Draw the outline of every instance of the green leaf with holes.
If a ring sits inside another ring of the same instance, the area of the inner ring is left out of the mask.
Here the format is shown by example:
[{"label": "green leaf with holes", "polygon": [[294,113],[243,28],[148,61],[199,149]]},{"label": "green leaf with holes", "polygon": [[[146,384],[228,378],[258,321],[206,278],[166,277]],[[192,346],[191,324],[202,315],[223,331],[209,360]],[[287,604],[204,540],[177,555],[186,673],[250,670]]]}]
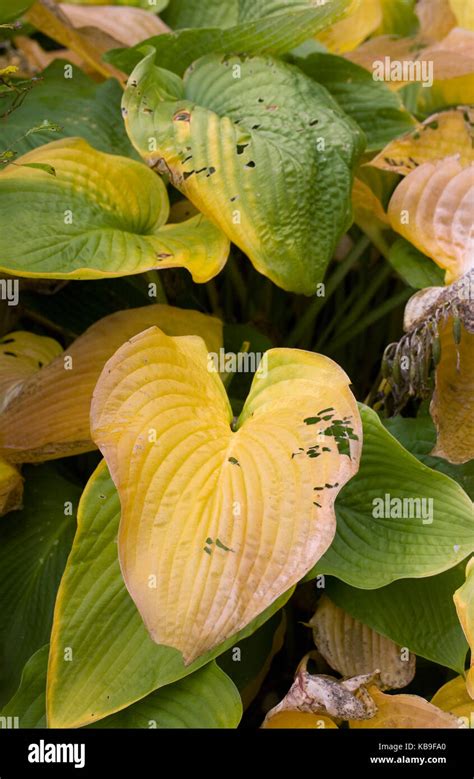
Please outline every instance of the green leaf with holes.
[{"label": "green leaf with holes", "polygon": [[463,673],[468,645],[459,622],[453,600],[454,591],[464,583],[464,562],[436,576],[417,579],[403,579],[376,590],[357,589],[335,579],[327,579],[326,592],[331,599],[352,616],[411,652],[454,670],[458,673]]},{"label": "green leaf with holes", "polygon": [[[155,644],[149,635],[123,581],[117,554],[117,536],[120,519],[119,497],[104,462],[91,478],[81,500],[77,532],[57,599],[51,643],[48,677],[48,718],[50,727],[79,727],[104,718],[123,709],[154,691],[187,676],[251,634],[285,604],[292,590],[279,598],[243,630],[187,667],[183,663],[182,655],[173,648]],[[72,650],[72,662],[65,661],[65,648]]]},{"label": "green leaf with holes", "polygon": [[324,53],[313,53],[306,57],[296,59],[295,64],[305,73],[319,83],[325,86],[346,113],[357,122],[364,132],[367,139],[367,151],[373,151],[381,148],[400,135],[407,132],[415,126],[415,120],[405,108],[397,92],[392,91],[384,82],[376,81],[366,69],[342,57]]},{"label": "green leaf with holes", "polygon": [[[185,729],[189,728],[210,729],[236,728],[242,715],[242,703],[237,689],[232,681],[215,663],[211,662],[185,678],[148,695],[122,711],[89,726],[89,728],[122,728]],[[46,681],[49,648],[47,644],[36,652],[25,665],[19,688],[0,713],[0,717],[18,717],[18,727],[23,728],[46,728]]]},{"label": "green leaf with holes", "polygon": [[0,523],[0,599],[2,606],[0,613],[0,703],[8,699],[18,684],[23,666],[28,658],[49,639],[56,593],[71,545],[75,529],[75,514],[80,495],[80,488],[61,476],[53,466],[44,465],[37,468],[30,467],[24,470],[25,482],[23,510],[7,515]]},{"label": "green leaf with holes", "polygon": [[[99,152],[80,138],[66,138],[34,149],[0,172],[0,271],[27,277],[89,279],[130,275],[153,269],[182,266],[188,269],[196,282],[204,282],[216,275],[226,261],[230,242],[215,225],[200,214],[178,224],[165,224],[170,211],[166,188],[160,178],[140,162],[124,157]],[[23,166],[31,163],[52,166],[55,171],[54,177],[45,171]]]},{"label": "green leaf with holes", "polygon": [[186,73],[184,80],[155,66],[154,54],[150,52],[131,74],[123,99],[123,108],[127,130],[134,145],[148,164],[157,164],[170,175],[173,184],[247,254],[257,270],[285,290],[309,295],[314,294],[340,237],[351,223],[351,194],[354,166],[362,150],[363,141],[361,131],[342,111],[326,90],[293,66],[271,58],[211,55],[201,58]]},{"label": "green leaf with holes", "polygon": [[449,477],[424,465],[405,449],[383,426],[376,413],[363,405],[360,411],[363,423],[363,447],[360,470],[341,491],[336,500],[337,530],[332,545],[306,578],[312,578],[318,574],[332,575],[359,589],[376,589],[399,579],[433,576],[455,566],[474,550],[474,515],[472,502],[459,485]]},{"label": "green leaf with holes", "polygon": [[[292,0],[292,2],[278,2],[275,14],[265,15],[265,7],[257,8],[255,14],[246,9],[239,16],[240,22],[224,30],[219,27],[203,27],[199,25],[199,29],[184,29],[150,38],[128,49],[118,49],[107,52],[104,59],[123,71],[130,73],[143,57],[144,48],[148,45],[157,48],[157,64],[180,75],[196,60],[206,54],[215,52],[282,55],[310,38],[342,17],[351,0],[331,0],[322,5],[312,4],[310,0]],[[211,24],[221,24],[222,17],[220,13]]]}]

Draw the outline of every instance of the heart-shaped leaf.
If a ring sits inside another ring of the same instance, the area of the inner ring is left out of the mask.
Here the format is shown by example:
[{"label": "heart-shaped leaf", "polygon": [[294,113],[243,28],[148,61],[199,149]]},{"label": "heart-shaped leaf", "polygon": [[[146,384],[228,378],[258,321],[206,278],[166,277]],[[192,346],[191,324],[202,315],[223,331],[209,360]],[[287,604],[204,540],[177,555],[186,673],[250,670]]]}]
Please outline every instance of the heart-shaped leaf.
[{"label": "heart-shaped leaf", "polygon": [[474,267],[474,236],[472,232],[472,199],[474,195],[474,163],[467,166],[462,164],[454,155],[437,162],[425,162],[406,176],[396,189],[390,201],[388,211],[392,227],[421,251],[430,257],[442,268],[446,270],[445,283],[450,284]]},{"label": "heart-shaped leaf", "polygon": [[294,66],[270,58],[214,55],[204,56],[190,67],[182,80],[173,74],[156,67],[152,52],[132,72],[123,98],[123,108],[127,130],[134,146],[149,164],[156,164],[170,175],[173,183],[236,244],[246,253],[256,268],[286,290],[313,295],[324,273],[339,238],[351,222],[352,169],[362,148],[362,136],[357,127],[342,111],[327,91]]},{"label": "heart-shaped leaf", "polygon": [[361,407],[364,443],[360,470],[338,497],[336,504],[337,530],[333,544],[310,574],[330,574],[358,588],[375,589],[398,579],[433,576],[452,567],[466,558],[474,549],[474,518],[472,502],[458,484],[443,474],[426,467],[407,451],[385,430],[376,413],[367,407]]},{"label": "heart-shaped leaf", "polygon": [[[116,312],[99,320],[73,342],[66,352],[25,382],[0,416],[0,453],[13,462],[28,462],[52,459],[87,451],[95,448],[90,436],[90,404],[94,387],[105,363],[122,343],[144,329],[156,324],[165,332],[171,335],[198,334],[204,339],[210,352],[218,353],[222,345],[222,324],[218,319],[193,311],[158,304]],[[35,405],[35,415],[31,414],[32,397]]]},{"label": "heart-shaped leaf", "polygon": [[329,547],[335,531],[334,500],[339,490],[357,470],[361,447],[359,413],[345,373],[327,357],[297,350],[277,349],[268,351],[260,365],[240,417],[232,430],[232,412],[220,377],[209,369],[207,351],[201,338],[171,338],[153,327],[123,345],[105,366],[94,393],[91,409],[91,434],[104,455],[120,496],[122,511],[119,552],[124,579],[154,641],[180,649],[187,664],[244,627],[304,575]]},{"label": "heart-shaped leaf", "polygon": [[[156,268],[184,266],[190,271],[195,281],[207,281],[218,273],[228,256],[229,244],[223,233],[200,214],[177,225],[165,225],[169,210],[166,188],[160,178],[142,164],[133,160],[96,151],[81,139],[67,138],[34,149],[0,172],[0,269],[18,276],[38,276],[46,278],[79,278],[86,279],[129,275]],[[55,169],[54,177],[40,170],[20,166],[28,163],[46,163]]]},{"label": "heart-shaped leaf", "polygon": [[120,503],[117,491],[103,461],[90,479],[81,499],[78,514],[78,529],[61,583],[56,604],[51,641],[48,677],[48,721],[50,727],[80,727],[96,721],[125,708],[157,689],[183,678],[234,645],[238,646],[281,608],[291,595],[292,589],[278,599],[242,631],[188,667],[184,666],[182,656],[177,650],[153,643],[135,606],[126,589],[121,572],[117,552],[117,537],[120,519]]}]

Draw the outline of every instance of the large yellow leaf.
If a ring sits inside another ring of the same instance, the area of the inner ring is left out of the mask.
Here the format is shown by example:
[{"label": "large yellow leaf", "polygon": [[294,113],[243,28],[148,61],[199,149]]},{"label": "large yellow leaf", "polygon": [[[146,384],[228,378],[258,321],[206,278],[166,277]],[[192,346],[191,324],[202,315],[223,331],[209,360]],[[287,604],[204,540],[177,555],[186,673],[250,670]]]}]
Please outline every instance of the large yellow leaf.
[{"label": "large yellow leaf", "polygon": [[132,46],[150,37],[170,31],[168,26],[158,17],[154,14],[141,8],[108,5],[100,6],[83,6],[66,3],[62,3],[58,6],[74,28],[95,27],[110,35],[117,43],[117,47],[122,46]]},{"label": "large yellow leaf", "polygon": [[406,694],[389,695],[382,692],[375,686],[369,687],[369,693],[377,707],[376,715],[368,719],[349,720],[350,728],[401,729],[455,729],[461,727],[455,716],[445,712],[418,696]]},{"label": "large yellow leaf", "polygon": [[104,318],[93,325],[70,346],[67,351],[24,383],[19,394],[11,401],[0,417],[0,454],[14,462],[28,462],[52,459],[93,449],[94,445],[90,437],[89,413],[93,390],[104,364],[124,341],[156,323],[166,332],[173,335],[198,334],[204,338],[210,351],[218,352],[222,345],[222,324],[219,320],[194,311],[179,309],[163,305],[151,305],[142,308],[120,311]]},{"label": "large yellow leaf", "polygon": [[442,268],[446,270],[445,283],[449,284],[458,279],[474,266],[474,236],[472,226],[472,217],[474,202],[474,164],[463,165],[455,155],[436,162],[425,162],[409,173],[397,187],[389,203],[388,213],[392,227],[421,251],[430,257]]},{"label": "large yellow leaf", "polygon": [[369,164],[377,168],[406,175],[425,162],[441,160],[445,157],[457,154],[460,164],[467,165],[474,161],[474,110],[465,107],[432,115],[416,128],[403,136],[390,142]]},{"label": "large yellow leaf", "polygon": [[315,613],[309,623],[313,629],[314,642],[318,650],[330,666],[344,677],[348,677],[379,672],[382,685],[386,688],[400,688],[408,685],[415,674],[415,656],[410,653],[406,656],[399,646],[356,619],[334,604],[327,596],[323,596]]},{"label": "large yellow leaf", "polygon": [[18,331],[7,334],[0,339],[0,412],[4,409],[15,395],[19,392],[23,383],[42,368],[47,365],[63,351],[61,345],[53,339],[24,331]]},{"label": "large yellow leaf", "polygon": [[336,54],[342,54],[354,49],[381,25],[383,16],[382,11],[381,0],[352,0],[344,18],[317,35],[317,39],[322,43],[332,52]]},{"label": "large yellow leaf", "polygon": [[474,702],[467,690],[466,681],[463,676],[458,676],[445,684],[438,690],[432,699],[431,703],[444,711],[448,712],[459,718],[460,722],[466,727],[470,728],[474,728]]},{"label": "large yellow leaf", "polygon": [[270,718],[265,720],[261,727],[267,729],[323,729],[328,728],[337,730],[337,726],[331,718],[320,714],[314,714],[310,712],[305,712],[285,710],[278,712]]},{"label": "large yellow leaf", "polygon": [[474,698],[474,558],[471,558],[466,568],[466,581],[454,594],[454,601],[460,622],[471,650],[471,667],[467,674],[466,683],[466,688],[471,698]]},{"label": "large yellow leaf", "polygon": [[91,410],[91,434],[104,455],[120,496],[122,513],[118,550],[125,582],[154,641],[180,649],[187,664],[243,627],[304,575],[329,547],[335,532],[334,500],[339,490],[358,469],[361,445],[361,420],[346,374],[329,358],[300,350],[277,349],[266,352],[238,421],[232,426],[232,411],[220,378],[209,367],[206,347],[200,338],[169,338],[155,326],[123,345],[105,366],[94,393]]},{"label": "large yellow leaf", "polygon": [[18,470],[0,457],[0,516],[12,510],[19,508],[21,505],[23,490],[23,480]]},{"label": "large yellow leaf", "polygon": [[[151,269],[184,266],[189,270],[196,282],[205,282],[217,274],[227,259],[230,243],[221,231],[201,214],[179,224],[165,224],[169,213],[169,203],[166,189],[160,177],[141,163],[128,158],[98,151],[80,138],[66,138],[39,147],[24,155],[0,173],[0,269],[18,276],[39,276],[45,278],[75,278],[86,279],[121,276],[143,272]],[[48,166],[54,170],[37,169],[28,166]]]},{"label": "large yellow leaf", "polygon": [[383,232],[390,229],[390,223],[379,198],[369,186],[361,178],[355,177],[352,192],[352,201],[354,217],[354,221],[369,237],[382,254],[388,253],[388,246],[383,235]]}]

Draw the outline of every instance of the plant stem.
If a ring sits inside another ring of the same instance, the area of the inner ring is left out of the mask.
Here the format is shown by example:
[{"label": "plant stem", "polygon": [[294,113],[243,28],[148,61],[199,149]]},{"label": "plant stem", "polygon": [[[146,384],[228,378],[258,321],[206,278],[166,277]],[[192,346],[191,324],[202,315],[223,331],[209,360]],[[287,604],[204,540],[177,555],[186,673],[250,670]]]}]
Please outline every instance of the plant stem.
[{"label": "plant stem", "polygon": [[309,328],[314,326],[314,322],[319,312],[334,292],[339,284],[358,260],[370,244],[370,240],[367,236],[362,235],[344,259],[336,268],[327,282],[324,297],[314,297],[310,304],[298,321],[284,342],[284,346],[296,346]]},{"label": "plant stem", "polygon": [[363,312],[369,302],[373,297],[375,293],[384,282],[393,273],[391,266],[384,263],[367,287],[365,291],[360,297],[358,301],[343,320],[339,322],[338,330],[341,334],[356,321]]},{"label": "plant stem", "polygon": [[387,300],[364,317],[354,326],[346,330],[329,345],[333,353],[336,349],[340,348],[350,341],[366,328],[373,324],[409,298],[412,294],[412,290],[405,289],[398,293],[398,294]]},{"label": "plant stem", "polygon": [[227,262],[226,268],[227,268],[232,284],[233,289],[234,289],[243,312],[244,311],[247,299],[247,288],[244,280],[241,274],[235,258],[230,256]]}]

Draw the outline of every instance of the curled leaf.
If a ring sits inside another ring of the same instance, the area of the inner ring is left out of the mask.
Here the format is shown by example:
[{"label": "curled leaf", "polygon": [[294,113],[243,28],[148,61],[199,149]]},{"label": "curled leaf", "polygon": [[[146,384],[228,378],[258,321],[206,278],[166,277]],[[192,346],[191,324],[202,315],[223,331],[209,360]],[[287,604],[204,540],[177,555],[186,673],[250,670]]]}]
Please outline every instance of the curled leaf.
[{"label": "curled leaf", "polygon": [[343,112],[325,89],[294,66],[269,57],[208,55],[193,63],[182,80],[172,73],[155,66],[153,52],[144,58],[131,74],[123,97],[123,110],[128,133],[133,144],[146,161],[171,177],[173,184],[247,254],[257,270],[285,289],[311,295],[321,280],[339,238],[350,223],[350,195],[352,184],[352,169],[361,150],[362,138],[360,130]]},{"label": "curled leaf", "polygon": [[[93,389],[105,363],[123,342],[147,327],[157,324],[167,333],[177,335],[197,333],[204,338],[210,351],[218,352],[222,345],[222,324],[218,319],[196,312],[159,304],[117,312],[98,321],[74,341],[65,353],[24,381],[19,391],[0,416],[0,453],[12,462],[26,462],[48,460],[94,449],[90,435],[89,413]],[[30,412],[34,402],[35,414]]]},{"label": "curled leaf", "polygon": [[200,338],[169,338],[155,326],[123,345],[107,363],[95,388],[91,410],[92,436],[104,455],[121,499],[122,513],[118,550],[125,582],[154,641],[180,649],[187,664],[247,624],[304,575],[331,544],[335,530],[334,501],[343,484],[357,471],[361,446],[361,419],[345,373],[328,358],[301,350],[270,349],[258,371],[240,417],[232,428],[232,411],[222,381],[209,366],[206,347]]},{"label": "curled leaf", "polygon": [[388,213],[392,227],[421,251],[430,257],[442,268],[446,270],[445,283],[449,284],[458,279],[474,266],[474,234],[472,228],[472,206],[474,194],[474,162],[466,166],[455,155],[436,162],[425,162],[408,174],[396,189],[389,203]]},{"label": "curled leaf", "polygon": [[169,27],[155,14],[140,8],[124,6],[104,5],[78,5],[67,3],[60,3],[59,8],[74,28],[96,28],[103,31],[114,40],[116,46],[132,46],[152,36],[161,34],[169,31]]},{"label": "curled leaf", "polygon": [[334,604],[327,596],[323,596],[309,624],[313,630],[313,638],[318,650],[330,666],[344,677],[357,676],[362,674],[379,673],[383,688],[390,689],[407,686],[413,678],[415,671],[415,656],[411,653],[405,658],[399,646],[356,619]]},{"label": "curled leaf", "polygon": [[3,411],[15,395],[19,393],[24,382],[48,364],[63,351],[61,345],[53,339],[24,331],[17,331],[4,335],[0,340],[0,411]]},{"label": "curled leaf", "polygon": [[[122,276],[157,268],[184,266],[190,271],[195,281],[204,282],[216,275],[224,264],[228,254],[229,244],[223,233],[200,214],[180,224],[165,224],[170,209],[166,189],[160,178],[142,164],[130,159],[97,151],[80,138],[66,138],[40,147],[26,154],[0,173],[0,267],[8,272],[22,276],[39,276],[45,278],[78,278],[85,279]],[[18,168],[27,163],[45,163],[54,167],[56,176],[43,175],[42,171]]]}]

